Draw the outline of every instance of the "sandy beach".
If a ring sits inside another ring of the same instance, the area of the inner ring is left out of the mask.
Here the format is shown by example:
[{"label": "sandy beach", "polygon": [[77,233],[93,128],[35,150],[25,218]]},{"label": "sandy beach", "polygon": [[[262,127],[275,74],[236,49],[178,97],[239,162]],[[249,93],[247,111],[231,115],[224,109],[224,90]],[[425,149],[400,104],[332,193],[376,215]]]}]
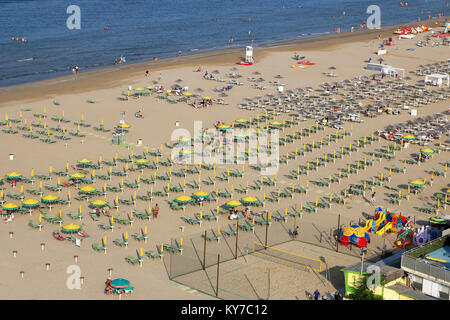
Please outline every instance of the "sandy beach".
[{"label": "sandy beach", "polygon": [[[443,46],[416,47],[416,42],[430,36],[429,32],[418,34],[415,39],[398,39],[393,33],[397,26],[375,30],[366,30],[255,48],[255,65],[243,66],[235,64],[244,54],[244,48],[198,54],[105,69],[12,87],[0,88],[0,119],[19,132],[15,134],[0,133],[5,144],[0,153],[5,201],[21,205],[21,200],[8,198],[7,193],[18,194],[23,187],[25,198],[41,198],[26,189],[39,189],[40,180],[37,175],[49,176],[49,172],[64,171],[69,166],[68,174],[76,173],[76,161],[85,157],[95,163],[123,158],[142,156],[156,163],[170,160],[172,149],[168,148],[173,130],[183,128],[194,134],[194,121],[202,121],[203,128],[213,128],[217,120],[230,125],[238,118],[255,119],[273,113],[274,106],[252,110],[240,108],[247,98],[278,94],[275,80],[284,85],[284,91],[312,87],[311,96],[325,82],[341,82],[363,76],[370,80],[375,72],[364,69],[370,56],[376,64],[379,58],[376,54],[382,39],[393,38],[393,44],[382,57],[385,64],[404,69],[409,80],[401,79],[405,87],[416,85],[423,77],[413,73],[421,66],[448,60],[448,48]],[[0,299],[118,299],[103,293],[109,268],[113,268],[111,278],[128,278],[134,287],[134,292],[121,299],[215,299],[213,291],[195,286],[196,278],[174,282],[169,279],[167,265],[159,258],[152,259],[145,257],[141,266],[128,263],[124,257],[136,255],[141,249],[157,251],[161,244],[183,237],[184,243],[206,231],[229,225],[228,214],[220,215],[218,221],[203,221],[201,226],[188,224],[180,217],[215,211],[217,207],[232,199],[238,200],[246,195],[236,190],[248,184],[256,186],[262,175],[245,163],[242,177],[218,180],[213,186],[202,182],[199,189],[188,185],[214,177],[212,170],[201,169],[201,173],[176,176],[171,172],[186,170],[184,165],[158,165],[158,169],[129,170],[126,176],[114,176],[103,181],[99,176],[107,176],[110,170],[125,171],[134,164],[118,161],[115,167],[104,164],[98,169],[87,168],[87,177],[96,179],[91,185],[102,191],[105,186],[120,186],[123,180],[131,184],[155,176],[172,175],[170,181],[160,179],[153,184],[140,182],[137,188],[124,186],[122,192],[112,192],[86,200],[75,200],[79,193],[75,186],[62,186],[60,191],[46,190],[45,185],[55,186],[70,179],[64,174],[51,173],[51,180],[43,180],[43,195],[55,194],[66,200],[70,191],[70,205],[55,205],[43,215],[55,217],[62,211],[63,224],[79,223],[89,236],[82,240],[80,248],[70,241],[57,241],[51,232],[60,228],[59,223],[42,222],[42,230],[28,226],[28,221],[38,224],[39,209],[34,209],[31,215],[16,213],[14,221],[0,223],[0,269],[2,273]],[[247,194],[262,199],[297,184],[308,188],[308,193],[266,202],[265,207],[251,209],[284,213],[286,208],[297,207],[327,197],[332,193],[341,195],[351,185],[383,175],[390,178],[387,184],[375,186],[376,204],[370,202],[372,191],[369,187],[363,196],[354,196],[345,203],[304,214],[294,222],[290,217],[286,225],[288,229],[299,223],[304,244],[292,242],[283,245],[284,250],[307,255],[329,257],[334,279],[324,285],[323,274],[308,282],[310,271],[298,271],[291,276],[306,280],[283,291],[282,281],[289,282],[290,272],[275,278],[271,299],[306,299],[305,291],[313,292],[316,286],[328,292],[342,288],[343,277],[338,268],[361,261],[352,253],[340,255],[324,245],[310,247],[316,234],[311,225],[325,232],[335,228],[338,214],[342,225],[366,219],[378,205],[414,218],[417,227],[426,224],[430,216],[447,216],[449,210],[443,205],[437,213],[427,214],[417,208],[435,205],[434,194],[450,187],[445,176],[431,175],[432,168],[443,172],[448,159],[448,135],[444,134],[426,145],[436,151],[430,159],[419,165],[407,164],[405,173],[388,172],[391,166],[404,168],[404,160],[414,158],[424,146],[413,144],[396,151],[392,160],[372,158],[372,153],[394,143],[381,138],[333,161],[296,179],[287,178],[292,171],[342,149],[389,126],[445,112],[444,119],[448,119],[449,101],[449,88],[444,86],[438,94],[437,87],[421,86],[426,90],[445,97],[441,100],[409,108],[418,111],[417,117],[404,108],[398,115],[381,113],[372,118],[361,115],[362,123],[346,121],[340,129],[326,127],[280,147],[280,157],[290,154],[294,158],[280,165],[276,179],[277,185],[250,189]],[[126,219],[132,210],[144,211],[158,204],[160,208],[158,217],[145,220],[135,218],[132,225],[115,223],[113,231],[99,229],[99,222],[110,224],[110,218],[101,215],[98,222],[90,218],[89,200],[104,199],[112,205],[117,197],[127,199],[166,188],[169,182],[172,187],[188,184],[184,192],[171,191],[168,196],[155,196],[152,201],[136,200],[134,205],[120,204],[119,208],[110,210],[112,215]],[[155,93],[125,100],[130,85],[133,89],[154,85],[168,89],[175,84],[188,87],[187,91],[226,101],[225,106],[214,102],[211,107],[196,109],[184,102],[172,103]],[[233,197],[204,203],[202,207],[187,205],[185,210],[173,211],[167,201],[183,194],[189,195],[200,189],[213,194],[217,189],[230,191],[233,185]],[[298,120],[298,112],[281,112],[282,105],[270,121],[297,121],[292,125],[281,128],[280,139],[309,127],[316,127],[316,119],[303,116]],[[406,196],[409,180],[424,179],[433,181],[418,195],[413,194],[399,204],[391,203],[385,185],[399,187]],[[374,163],[337,182],[323,187],[313,181],[338,175],[339,170],[344,171],[351,164],[365,159]],[[131,126],[121,146],[112,144],[112,133],[93,129],[102,123],[111,131],[122,118]],[[238,73],[240,85],[234,85],[224,98],[216,91],[229,83],[203,79],[204,72],[212,73],[218,77],[229,80],[228,73]],[[67,289],[67,267],[75,264],[74,256],[85,280],[80,289]],[[394,249],[395,233],[381,237],[371,233],[372,241],[368,248],[378,254],[386,241]],[[256,257],[251,256],[256,272],[264,272],[269,267],[275,275],[291,269],[271,262],[266,266]],[[34,172],[34,184],[19,181],[14,188],[6,179],[8,172],[18,172],[29,179]],[[316,64],[301,70],[290,67],[297,62],[291,58],[295,52]],[[242,171],[242,164],[216,164],[216,176],[226,176],[228,169]],[[362,106],[375,105],[375,98],[383,98],[384,92],[378,92],[372,96],[354,99]],[[50,133],[55,144],[24,137],[33,123],[32,133],[44,138]],[[136,241],[130,235],[148,227],[148,242]],[[328,140],[327,144],[301,155],[294,155],[313,142],[317,144]],[[130,238],[127,248],[113,244],[113,240],[121,237],[126,231]],[[100,243],[107,236],[107,252],[93,250],[92,243]],[[262,77],[263,90],[252,87],[251,77]],[[67,212],[77,213],[81,207],[82,221],[68,217]],[[65,131],[70,140],[59,140],[57,128]],[[252,128],[266,128],[268,121],[254,124]],[[221,298],[237,300],[238,296],[224,294]],[[439,23],[425,22],[439,30],[443,19]],[[134,115],[139,109],[145,118],[139,120]],[[66,123],[51,118],[57,116],[71,121]],[[342,134],[342,138],[330,141],[336,133]],[[249,264],[241,256],[236,263]],[[252,296],[242,295],[247,299],[258,299],[257,295]],[[348,88],[341,88],[339,92],[353,92]],[[91,126],[78,126],[73,122],[80,122]],[[259,286],[257,292],[266,290],[264,286]],[[151,155],[159,150],[163,156]],[[192,72],[200,66],[203,72]],[[150,70],[150,77],[145,76],[145,70]],[[168,259],[169,252],[165,251],[164,259]],[[325,76],[332,71],[334,77]],[[18,122],[9,124],[12,118]]]}]

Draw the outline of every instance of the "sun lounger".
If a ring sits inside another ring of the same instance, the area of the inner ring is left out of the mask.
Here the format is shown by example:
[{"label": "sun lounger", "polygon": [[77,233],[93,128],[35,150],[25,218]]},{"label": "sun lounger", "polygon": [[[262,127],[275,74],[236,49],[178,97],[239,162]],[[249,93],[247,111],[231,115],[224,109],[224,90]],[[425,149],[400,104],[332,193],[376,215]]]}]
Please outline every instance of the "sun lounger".
[{"label": "sun lounger", "polygon": [[110,230],[114,228],[114,226],[109,224],[107,225],[101,222],[98,224],[99,228],[100,228],[104,230]]},{"label": "sun lounger", "polygon": [[148,257],[152,259],[158,258],[162,258],[164,254],[163,253],[155,252],[152,250],[148,250],[143,253]]},{"label": "sun lounger", "polygon": [[186,222],[192,225],[199,224],[200,227],[201,225],[202,220],[199,219],[186,216],[182,216],[181,218]]},{"label": "sun lounger", "polygon": [[34,229],[38,228],[42,228],[43,226],[40,224],[33,224],[33,221],[31,220],[29,220],[28,225],[29,226]]}]

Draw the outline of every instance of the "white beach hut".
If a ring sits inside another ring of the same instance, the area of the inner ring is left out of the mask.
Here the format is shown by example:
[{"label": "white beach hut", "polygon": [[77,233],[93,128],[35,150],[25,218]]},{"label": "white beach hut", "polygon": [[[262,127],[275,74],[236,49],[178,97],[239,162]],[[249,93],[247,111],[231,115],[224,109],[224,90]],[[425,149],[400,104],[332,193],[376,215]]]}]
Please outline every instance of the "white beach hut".
[{"label": "white beach hut", "polygon": [[425,83],[431,83],[432,85],[436,85],[440,87],[446,82],[446,85],[449,86],[450,82],[449,75],[445,74],[431,74],[425,76]]}]

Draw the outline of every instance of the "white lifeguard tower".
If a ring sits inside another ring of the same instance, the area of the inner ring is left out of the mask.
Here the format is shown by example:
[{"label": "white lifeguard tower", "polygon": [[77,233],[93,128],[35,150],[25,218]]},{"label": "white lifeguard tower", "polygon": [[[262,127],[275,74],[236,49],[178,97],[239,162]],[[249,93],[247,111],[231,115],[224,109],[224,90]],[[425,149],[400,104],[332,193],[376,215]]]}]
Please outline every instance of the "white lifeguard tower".
[{"label": "white lifeguard tower", "polygon": [[246,55],[245,62],[248,63],[254,63],[253,54],[253,47],[251,46],[246,46]]}]

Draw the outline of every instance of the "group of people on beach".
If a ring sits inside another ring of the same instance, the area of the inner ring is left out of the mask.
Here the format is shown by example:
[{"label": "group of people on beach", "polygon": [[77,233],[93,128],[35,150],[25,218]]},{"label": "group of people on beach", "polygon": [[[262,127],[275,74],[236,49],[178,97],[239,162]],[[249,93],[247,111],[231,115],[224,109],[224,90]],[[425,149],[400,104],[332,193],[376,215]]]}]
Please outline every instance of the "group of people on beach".
[{"label": "group of people on beach", "polygon": [[22,37],[20,41],[19,42],[19,38],[17,37],[12,37],[11,39],[12,41],[16,41],[17,43],[21,42],[22,43],[26,43],[28,42],[27,38]]}]

